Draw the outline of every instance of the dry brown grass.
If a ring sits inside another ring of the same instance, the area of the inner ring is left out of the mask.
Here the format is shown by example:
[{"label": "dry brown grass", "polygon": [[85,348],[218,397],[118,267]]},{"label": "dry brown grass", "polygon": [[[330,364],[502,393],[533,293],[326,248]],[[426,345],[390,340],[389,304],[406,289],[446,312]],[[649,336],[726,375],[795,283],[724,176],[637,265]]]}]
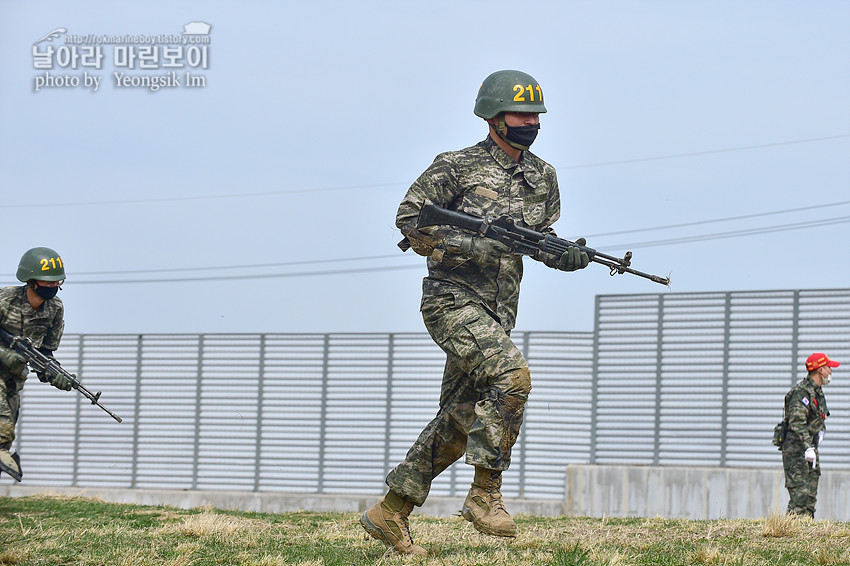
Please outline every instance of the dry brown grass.
[{"label": "dry brown grass", "polygon": [[0,565],[16,565],[22,563],[30,558],[30,552],[26,549],[8,548],[0,551]]},{"label": "dry brown grass", "polygon": [[237,566],[327,566],[355,564],[445,566],[515,566],[519,565],[562,566],[641,566],[645,565],[766,566],[837,566],[850,564],[850,528],[849,524],[795,518],[776,513],[763,520],[690,521],[655,518],[599,519],[576,517],[548,518],[517,516],[521,534],[515,539],[501,539],[478,534],[462,517],[436,518],[413,515],[411,522],[413,537],[431,553],[423,559],[392,554],[362,530],[356,513],[291,513],[279,515],[222,511],[210,508],[187,510],[102,503],[86,498],[44,497],[14,500],[0,498],[0,541],[13,541],[0,550],[0,566],[43,566],[48,564],[130,566],[191,566],[216,563]]},{"label": "dry brown grass", "polygon": [[793,536],[800,532],[801,522],[807,520],[800,517],[786,514],[779,512],[773,512],[764,522],[762,534],[766,537],[772,537],[779,538]]}]

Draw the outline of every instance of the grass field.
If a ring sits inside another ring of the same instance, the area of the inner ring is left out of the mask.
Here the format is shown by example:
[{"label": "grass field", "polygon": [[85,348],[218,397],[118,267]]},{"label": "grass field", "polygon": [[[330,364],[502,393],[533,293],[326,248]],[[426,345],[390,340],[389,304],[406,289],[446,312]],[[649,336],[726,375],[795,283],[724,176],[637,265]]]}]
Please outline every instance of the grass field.
[{"label": "grass field", "polygon": [[205,508],[186,510],[170,507],[114,504],[91,498],[44,495],[19,498],[0,497],[0,565],[33,566],[55,565],[82,566],[191,566],[214,565],[243,566],[299,566],[424,564],[461,566],[522,565],[822,565],[850,564],[850,524],[796,519],[779,514],[762,520],[726,520],[700,521],[632,518],[616,519],[516,517],[521,536],[512,540],[480,535],[461,517],[443,518],[412,516],[411,526],[415,541],[431,553],[424,559],[387,554],[382,544],[366,536],[353,513],[296,513],[274,514],[227,511]]}]

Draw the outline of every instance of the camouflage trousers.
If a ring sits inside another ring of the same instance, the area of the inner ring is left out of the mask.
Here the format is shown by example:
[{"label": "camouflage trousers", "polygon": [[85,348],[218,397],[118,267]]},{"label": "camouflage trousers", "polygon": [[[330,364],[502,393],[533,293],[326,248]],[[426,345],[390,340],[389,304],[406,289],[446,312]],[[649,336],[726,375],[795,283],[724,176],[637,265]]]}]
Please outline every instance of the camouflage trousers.
[{"label": "camouflage trousers", "polygon": [[25,379],[17,379],[9,377],[0,376],[0,449],[9,450],[15,438],[15,425],[18,419],[20,404],[20,392],[24,385]]},{"label": "camouflage trousers", "polygon": [[516,441],[522,422],[524,409],[531,387],[528,363],[502,326],[481,305],[469,303],[458,308],[446,308],[446,303],[440,300],[430,303],[425,300],[422,310],[426,326],[432,338],[447,353],[438,414],[423,430],[401,463],[389,473],[385,481],[393,491],[420,506],[426,501],[433,479],[465,453],[467,464],[494,470],[506,470],[510,464],[512,447]]},{"label": "camouflage trousers", "polygon": [[789,493],[789,501],[786,513],[814,517],[819,477],[821,473],[819,462],[819,454],[816,460],[818,466],[814,467],[804,459],[804,450],[782,450],[785,479],[785,485]]}]

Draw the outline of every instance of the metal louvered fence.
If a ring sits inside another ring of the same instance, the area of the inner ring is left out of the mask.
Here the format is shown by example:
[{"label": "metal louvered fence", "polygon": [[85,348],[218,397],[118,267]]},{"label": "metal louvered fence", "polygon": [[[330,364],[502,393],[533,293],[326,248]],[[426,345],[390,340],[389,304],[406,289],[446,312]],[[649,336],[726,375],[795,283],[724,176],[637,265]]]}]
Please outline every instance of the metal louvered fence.
[{"label": "metal louvered fence", "polygon": [[[424,333],[125,335],[66,335],[56,356],[92,390],[103,390],[102,403],[125,419],[120,425],[75,393],[64,393],[31,379],[24,391],[16,448],[21,453],[26,485],[315,493],[382,494],[384,476],[399,460],[436,412],[444,355]],[[812,351],[824,351],[838,361],[850,360],[850,289],[597,296],[596,319],[593,332],[515,332],[513,336],[531,364],[533,387],[510,473],[505,475],[505,496],[563,500],[565,465],[575,463],[778,467],[779,456],[770,442],[773,425],[781,418],[784,393],[803,376],[802,363]],[[831,467],[850,468],[850,378],[844,378],[842,365],[825,394],[832,413],[822,454]],[[472,469],[460,462],[447,469],[433,484],[433,495],[463,495],[471,479]],[[5,474],[0,483],[13,483]]]},{"label": "metal louvered fence", "polygon": [[[609,296],[597,296],[593,371],[597,378],[591,417],[590,462],[665,465],[759,467],[778,465],[778,452],[770,443],[773,426],[782,419],[784,394],[805,375],[804,361],[812,352],[825,352],[838,361],[850,361],[850,289]],[[836,370],[835,381],[824,391],[832,414],[827,420],[827,438],[821,450],[828,467],[850,467],[850,377],[850,363]]]}]

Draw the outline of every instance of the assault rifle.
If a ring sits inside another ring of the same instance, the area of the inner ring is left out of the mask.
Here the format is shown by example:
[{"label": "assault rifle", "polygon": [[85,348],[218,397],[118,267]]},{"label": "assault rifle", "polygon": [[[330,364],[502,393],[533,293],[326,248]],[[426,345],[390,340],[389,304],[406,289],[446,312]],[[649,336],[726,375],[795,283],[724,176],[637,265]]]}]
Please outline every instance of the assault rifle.
[{"label": "assault rifle", "polygon": [[463,213],[442,208],[427,202],[420,211],[417,226],[421,228],[431,226],[446,225],[467,230],[484,237],[499,241],[507,246],[515,253],[531,256],[534,260],[538,251],[560,256],[570,247],[576,247],[588,255],[590,261],[604,265],[610,269],[610,275],[628,273],[649,279],[654,282],[670,286],[670,277],[663,277],[638,271],[630,267],[632,252],[628,251],[620,258],[602,253],[592,248],[516,225],[510,216],[481,218]]},{"label": "assault rifle", "polygon": [[72,387],[118,422],[122,422],[122,419],[98,402],[102,392],[93,393],[80,383],[75,374],[69,373],[53,358],[44,354],[36,348],[29,337],[14,336],[5,329],[0,326],[0,338],[8,347],[22,356],[30,367],[38,376],[40,381],[48,382],[58,375],[63,375],[70,383]]}]

